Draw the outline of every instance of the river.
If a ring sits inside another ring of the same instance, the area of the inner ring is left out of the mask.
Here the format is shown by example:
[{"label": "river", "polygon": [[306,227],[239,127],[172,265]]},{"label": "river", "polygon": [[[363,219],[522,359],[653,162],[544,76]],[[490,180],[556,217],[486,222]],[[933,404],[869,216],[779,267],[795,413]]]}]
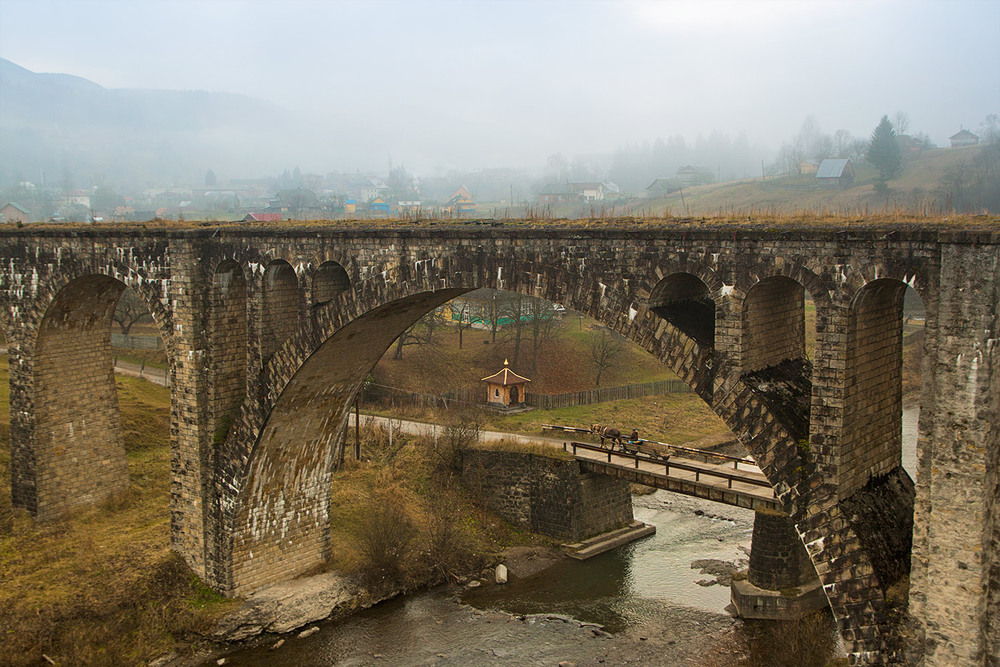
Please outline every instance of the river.
[{"label": "river", "polygon": [[[471,590],[444,587],[383,604],[339,621],[319,623],[320,632],[306,638],[289,638],[277,651],[262,645],[228,653],[227,664],[303,667],[313,665],[557,665],[561,660],[583,665],[703,665],[708,652],[730,635],[735,623],[725,609],[729,602],[729,587],[713,583],[717,575],[702,571],[705,565],[744,567],[751,542],[754,512],[662,491],[633,498],[635,518],[658,527],[653,536],[582,562],[563,560],[538,575],[503,586],[487,585]],[[903,410],[903,466],[914,476],[918,408]]]}]

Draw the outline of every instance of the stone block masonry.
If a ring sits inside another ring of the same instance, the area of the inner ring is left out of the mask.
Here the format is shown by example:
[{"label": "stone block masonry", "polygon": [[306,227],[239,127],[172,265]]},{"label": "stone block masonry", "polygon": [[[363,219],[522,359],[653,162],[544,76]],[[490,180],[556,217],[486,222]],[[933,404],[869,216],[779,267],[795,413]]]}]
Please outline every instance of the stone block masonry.
[{"label": "stone block masonry", "polygon": [[[916,651],[927,666],[1000,664],[1000,373],[998,367],[1000,220],[986,220],[983,231],[948,230],[936,224],[765,229],[707,223],[621,228],[607,220],[584,227],[462,224],[399,228],[321,226],[160,228],[72,227],[0,230],[0,320],[9,346],[12,502],[45,520],[97,502],[127,485],[108,346],[110,306],[125,287],[135,290],[150,309],[163,337],[171,383],[171,544],[206,581],[229,596],[242,594],[312,569],[329,558],[329,498],[348,410],[370,369],[397,336],[432,308],[472,289],[488,287],[543,297],[592,316],[662,361],[724,420],[762,467],[814,565],[854,664],[899,663],[904,653],[886,612],[885,589],[905,573],[907,539],[912,540],[910,607],[920,637]],[[899,466],[900,310],[902,292],[909,286],[919,293],[927,310],[916,485],[909,487]],[[607,520],[586,511],[615,507],[615,490],[599,478],[580,477],[580,493],[599,499],[579,507],[579,524],[565,518],[566,503],[534,506],[525,497],[508,499],[537,525],[572,532]],[[816,347],[812,363],[805,363],[801,307],[807,292],[816,307]],[[562,476],[538,477],[537,488],[561,488]]]},{"label": "stone block masonry", "polygon": [[627,482],[600,475],[582,472],[576,460],[565,461],[528,453],[470,449],[463,452],[462,480],[464,485],[480,498],[491,510],[506,520],[535,532],[566,541],[577,541],[630,524],[633,518],[630,488]]}]

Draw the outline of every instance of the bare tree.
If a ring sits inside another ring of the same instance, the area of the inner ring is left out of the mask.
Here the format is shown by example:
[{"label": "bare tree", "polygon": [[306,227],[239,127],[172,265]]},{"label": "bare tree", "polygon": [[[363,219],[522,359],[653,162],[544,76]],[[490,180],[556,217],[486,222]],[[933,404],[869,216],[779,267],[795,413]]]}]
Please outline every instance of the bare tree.
[{"label": "bare tree", "polygon": [[122,335],[128,335],[132,327],[136,324],[145,319],[151,319],[150,313],[145,304],[133,290],[129,289],[125,289],[120,297],[113,315],[113,320],[120,328]]},{"label": "bare tree", "polygon": [[854,140],[849,131],[845,129],[839,129],[834,134],[832,139],[833,143],[832,149],[835,157],[840,158],[849,157],[848,153]]},{"label": "bare tree", "polygon": [[555,337],[557,332],[557,316],[553,302],[531,296],[528,301],[528,311],[530,322],[530,328],[532,348],[532,356],[531,373],[537,373],[539,352],[544,345]]},{"label": "bare tree", "polygon": [[596,371],[595,386],[599,387],[601,378],[605,370],[611,367],[624,348],[623,344],[619,336],[607,328],[601,327],[599,331],[591,335],[591,358]]},{"label": "bare tree", "polygon": [[899,109],[893,116],[892,120],[892,124],[895,130],[897,136],[900,135],[907,135],[910,127],[910,119],[909,114]]},{"label": "bare tree", "polygon": [[418,345],[423,344],[424,340],[419,334],[417,330],[419,322],[412,325],[403,332],[396,340],[392,359],[400,361],[403,357],[403,347],[410,345]]},{"label": "bare tree", "polygon": [[439,309],[435,309],[426,314],[402,333],[396,340],[393,356],[393,360],[399,360],[403,358],[403,347],[411,345],[424,345],[432,342],[434,333],[443,323],[443,312]]},{"label": "bare tree", "polygon": [[528,310],[527,297],[519,293],[507,293],[502,300],[499,310],[501,317],[512,320],[505,330],[507,341],[513,343],[513,350],[510,354],[511,365],[517,368],[525,326],[525,321]]},{"label": "bare tree", "polygon": [[458,312],[458,319],[457,323],[459,338],[459,349],[462,349],[463,345],[463,332],[472,326],[472,319],[469,310],[469,305],[468,301],[463,301],[460,309]]},{"label": "bare tree", "polygon": [[419,322],[424,331],[425,342],[429,344],[433,342],[433,336],[436,331],[445,324],[444,313],[442,308],[436,308],[425,315]]},{"label": "bare tree", "polygon": [[487,302],[487,311],[489,319],[491,332],[491,343],[495,343],[499,324],[500,314],[500,302],[498,301],[499,295],[498,291],[494,290],[493,289],[491,297]]},{"label": "bare tree", "polygon": [[992,144],[1000,142],[1000,115],[996,114],[988,114],[985,119],[980,128],[980,132],[982,137],[983,143]]}]

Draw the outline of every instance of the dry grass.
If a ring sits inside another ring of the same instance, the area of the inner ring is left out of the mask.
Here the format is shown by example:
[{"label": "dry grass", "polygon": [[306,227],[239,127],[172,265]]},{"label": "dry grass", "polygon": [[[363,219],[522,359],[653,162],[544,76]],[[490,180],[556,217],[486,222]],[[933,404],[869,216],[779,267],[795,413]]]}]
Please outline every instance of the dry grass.
[{"label": "dry grass", "polygon": [[[378,362],[373,374],[377,383],[410,391],[436,394],[455,389],[482,389],[481,378],[500,369],[505,359],[511,359],[513,371],[530,376],[529,391],[536,393],[556,393],[585,390],[594,387],[594,369],[589,360],[591,338],[598,323],[588,317],[571,311],[557,322],[557,336],[540,349],[537,368],[531,372],[530,339],[522,341],[520,363],[513,364],[513,346],[502,327],[495,343],[490,343],[490,331],[470,329],[463,333],[463,347],[459,350],[457,329],[448,325],[437,331],[431,344],[406,346],[402,360],[392,359],[393,347]],[[670,370],[636,345],[626,342],[624,350],[602,377],[602,386],[656,381],[676,378]]]},{"label": "dry grass", "polygon": [[[509,546],[549,542],[510,525],[480,507],[474,497],[456,483],[452,467],[435,452],[433,439],[395,434],[391,448],[387,438],[375,432],[362,434],[362,450],[368,460],[356,461],[349,457],[335,475],[331,507],[331,536],[332,556],[327,568],[355,575],[378,588],[410,589],[435,583],[447,577],[477,571],[492,562],[498,552]],[[379,447],[390,451],[389,455],[378,454]],[[405,543],[405,547],[395,550],[390,546]]]},{"label": "dry grass", "polygon": [[[771,227],[840,230],[844,228],[875,229],[911,226],[958,229],[997,229],[1000,223],[999,215],[960,215],[909,204],[909,193],[916,187],[905,173],[889,186],[894,186],[906,196],[888,201],[870,198],[871,184],[861,184],[844,192],[844,201],[790,201],[780,190],[758,199],[739,192],[688,207],[695,214],[677,218],[669,212],[684,210],[679,201],[659,200],[644,202],[624,216],[597,210],[593,216],[573,220],[553,217],[542,208],[523,219],[502,219],[408,218],[346,219],[257,223],[206,221],[151,221],[140,223],[51,224],[34,223],[23,228],[3,231],[8,236],[32,235],[35,230],[45,229],[68,233],[94,229],[133,234],[146,231],[159,233],[183,230],[200,230],[211,235],[218,230],[242,233],[246,230],[360,232],[383,230],[475,228],[503,229],[522,228],[595,228],[630,229],[732,227],[767,229]],[[930,156],[948,163],[949,151],[931,151]],[[706,189],[739,186],[740,182],[701,187]],[[685,197],[698,194],[699,188],[685,189]],[[961,158],[971,160],[971,154],[962,153]],[[744,183],[759,190],[759,183]],[[833,193],[819,191],[821,196]]]},{"label": "dry grass", "polygon": [[[21,512],[14,513],[6,531],[0,530],[0,664],[36,664],[46,655],[60,664],[138,664],[168,650],[190,648],[195,634],[230,605],[198,581],[179,557],[169,551],[169,390],[143,381],[120,377],[118,389],[130,479],[128,492],[101,507],[84,511],[60,521],[37,524]],[[0,435],[5,443],[0,450],[0,517],[10,506],[9,471],[8,391],[6,364],[0,374]]]},{"label": "dry grass", "polygon": [[779,622],[746,620],[738,625],[709,652],[703,664],[707,667],[834,667],[846,666],[846,661],[835,657],[836,639],[834,623],[828,611],[824,610],[812,613],[797,621],[787,621]]}]

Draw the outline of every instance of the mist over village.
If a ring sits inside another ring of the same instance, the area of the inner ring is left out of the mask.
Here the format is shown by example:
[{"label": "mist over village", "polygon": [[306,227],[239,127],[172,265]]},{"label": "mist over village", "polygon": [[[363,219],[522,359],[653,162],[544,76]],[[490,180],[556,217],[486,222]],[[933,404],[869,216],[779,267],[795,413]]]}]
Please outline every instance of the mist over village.
[{"label": "mist over village", "polygon": [[1000,0],[0,0],[0,665],[324,666],[996,667],[1000,653]]},{"label": "mist over village", "polygon": [[[28,221],[260,220],[389,217],[477,217],[706,216],[722,212],[901,209],[920,212],[997,210],[998,74],[990,33],[999,21],[995,3],[707,3],[702,9],[686,3],[472,3],[462,6],[466,31],[446,30],[451,3],[293,3],[280,12],[277,3],[223,4],[211,10],[188,3],[30,3],[8,0],[0,5],[5,26],[0,65],[0,188],[8,219]],[[103,31],[129,24],[111,43],[83,44],[81,30],[57,38],[61,27],[98,18]],[[240,50],[241,27],[267,21],[266,50]],[[887,167],[871,149],[876,126],[889,132],[897,146]],[[143,23],[179,40],[143,41],[134,28]],[[299,33],[292,49],[275,48],[294,26]]]}]

